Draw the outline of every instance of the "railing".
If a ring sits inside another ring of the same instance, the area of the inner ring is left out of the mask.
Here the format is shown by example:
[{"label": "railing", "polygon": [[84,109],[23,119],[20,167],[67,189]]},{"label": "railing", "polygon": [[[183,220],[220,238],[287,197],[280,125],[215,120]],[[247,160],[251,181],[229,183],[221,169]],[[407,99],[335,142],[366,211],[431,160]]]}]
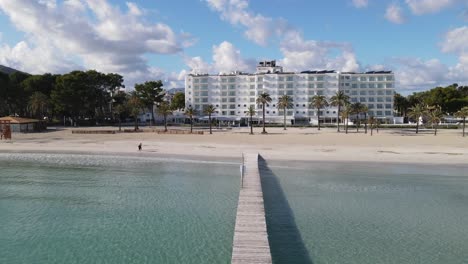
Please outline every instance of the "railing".
[{"label": "railing", "polygon": [[244,174],[244,166],[245,168],[244,161],[244,155],[242,152],[242,164],[240,166],[241,180],[240,178],[241,184],[241,188],[243,188]]}]

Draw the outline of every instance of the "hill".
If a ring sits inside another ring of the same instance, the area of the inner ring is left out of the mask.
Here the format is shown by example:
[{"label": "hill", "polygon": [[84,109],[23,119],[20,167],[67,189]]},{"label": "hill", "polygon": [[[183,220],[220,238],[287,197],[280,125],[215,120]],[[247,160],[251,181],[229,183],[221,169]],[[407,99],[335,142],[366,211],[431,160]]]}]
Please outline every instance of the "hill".
[{"label": "hill", "polygon": [[0,65],[0,72],[4,73],[9,74],[16,72],[20,72],[20,71],[6,66]]}]

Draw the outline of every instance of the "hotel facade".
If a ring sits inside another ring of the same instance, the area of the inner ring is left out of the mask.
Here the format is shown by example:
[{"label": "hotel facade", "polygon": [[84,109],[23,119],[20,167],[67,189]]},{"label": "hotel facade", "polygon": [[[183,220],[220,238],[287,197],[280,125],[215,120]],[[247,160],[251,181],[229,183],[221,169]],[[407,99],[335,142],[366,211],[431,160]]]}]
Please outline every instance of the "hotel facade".
[{"label": "hotel facade", "polygon": [[[245,124],[248,118],[247,111],[250,105],[254,105],[257,113],[256,120],[261,120],[262,114],[262,106],[255,103],[258,95],[265,92],[271,95],[272,102],[265,107],[266,123],[283,123],[283,111],[277,107],[278,99],[283,95],[289,95],[293,100],[293,108],[286,110],[287,123],[303,123],[318,124],[317,109],[310,107],[310,99],[315,95],[323,95],[329,100],[337,91],[341,90],[350,97],[350,103],[359,102],[369,107],[368,115],[391,122],[393,118],[393,100],[395,84],[394,74],[389,71],[374,71],[362,73],[329,71],[318,71],[284,72],[282,67],[277,65],[275,61],[263,61],[258,64],[255,73],[234,72],[230,74],[211,75],[207,74],[188,74],[185,79],[185,88],[186,108],[191,107],[198,111],[198,117],[204,116],[203,109],[210,104],[214,105],[218,111],[213,117],[222,121],[237,121]],[[335,123],[337,116],[337,107],[330,106],[320,111],[320,123]]]}]

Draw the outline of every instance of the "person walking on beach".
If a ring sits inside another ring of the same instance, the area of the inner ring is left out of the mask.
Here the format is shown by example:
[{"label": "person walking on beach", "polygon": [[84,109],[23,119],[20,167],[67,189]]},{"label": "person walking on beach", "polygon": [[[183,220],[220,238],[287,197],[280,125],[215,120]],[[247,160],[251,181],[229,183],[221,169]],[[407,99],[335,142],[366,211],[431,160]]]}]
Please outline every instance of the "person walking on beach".
[{"label": "person walking on beach", "polygon": [[142,144],[141,142],[138,146],[138,150],[141,151],[142,149]]}]

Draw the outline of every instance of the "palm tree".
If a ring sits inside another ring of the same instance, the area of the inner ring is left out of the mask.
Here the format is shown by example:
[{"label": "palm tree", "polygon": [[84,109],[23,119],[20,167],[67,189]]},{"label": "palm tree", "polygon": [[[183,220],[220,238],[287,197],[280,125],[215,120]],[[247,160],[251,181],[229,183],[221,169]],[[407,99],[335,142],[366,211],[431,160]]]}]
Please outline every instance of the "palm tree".
[{"label": "palm tree", "polygon": [[326,97],[323,95],[315,95],[311,98],[310,102],[310,106],[316,109],[317,109],[317,116],[318,126],[318,130],[320,130],[320,110],[328,106],[328,103]]},{"label": "palm tree", "polygon": [[463,119],[463,129],[462,136],[465,137],[465,131],[466,119],[468,116],[468,106],[461,108],[460,110],[455,113],[455,116]]},{"label": "palm tree", "polygon": [[28,103],[28,108],[33,117],[34,116],[35,116],[39,118],[44,116],[44,113],[48,105],[48,97],[44,94],[40,92],[34,92],[31,96]]},{"label": "palm tree", "polygon": [[345,104],[344,104],[342,109],[341,110],[341,115],[345,123],[345,131],[347,135],[348,133],[348,128],[349,116],[353,113],[353,109],[352,104],[347,103]]},{"label": "palm tree", "polygon": [[254,105],[250,105],[247,111],[247,115],[251,116],[250,117],[250,134],[253,135],[253,117],[256,113],[255,107]]},{"label": "palm tree", "polygon": [[141,110],[144,106],[144,105],[139,96],[134,92],[132,92],[128,101],[127,100],[127,105],[129,109],[131,114],[134,118],[135,122],[135,125],[134,130],[137,131],[138,129],[138,115],[140,114]]},{"label": "palm tree", "polygon": [[284,130],[286,130],[286,110],[292,108],[293,106],[293,100],[291,96],[287,95],[283,95],[279,98],[277,107],[281,110],[282,109],[284,113]]},{"label": "palm tree", "polygon": [[262,104],[263,114],[263,129],[262,134],[266,134],[267,133],[265,129],[265,106],[266,104],[271,102],[272,100],[272,99],[268,93],[264,92],[258,96],[257,101],[256,99],[257,104]]},{"label": "palm tree", "polygon": [[435,130],[434,134],[436,137],[437,133],[437,127],[441,120],[443,115],[443,113],[439,105],[435,107],[428,108],[427,115],[429,120],[427,120],[431,123]]},{"label": "palm tree", "polygon": [[360,114],[364,112],[364,108],[366,108],[368,107],[359,102],[357,102],[351,105],[352,111],[356,116],[356,126],[357,132],[359,132],[360,122]]},{"label": "palm tree", "polygon": [[410,108],[409,109],[409,110],[408,116],[416,120],[417,127],[416,125],[416,134],[418,134],[419,130],[419,118],[425,115],[426,111],[426,110],[423,104],[419,103]]},{"label": "palm tree", "polygon": [[114,107],[113,106],[112,112],[113,110],[114,114],[118,116],[119,124],[119,131],[121,131],[121,119],[122,113],[124,113],[127,109],[125,108],[127,108],[125,104],[120,104],[118,105]]},{"label": "palm tree", "polygon": [[209,124],[210,134],[212,134],[212,118],[211,120],[212,114],[216,112],[216,107],[213,105],[212,104],[208,105],[204,110],[204,113],[208,115],[209,117]]},{"label": "palm tree", "polygon": [[374,127],[375,129],[378,125],[378,122],[376,118],[372,116],[371,115],[368,119],[369,126],[371,131],[371,137],[373,134]]},{"label": "palm tree", "polygon": [[166,101],[161,101],[163,102],[159,103],[157,110],[158,113],[163,116],[165,129],[164,128],[164,132],[166,132],[168,131],[167,126],[167,116],[173,113],[173,111],[170,104]]},{"label": "palm tree", "polygon": [[339,123],[340,114],[341,110],[341,106],[342,106],[349,102],[349,96],[344,93],[344,91],[337,91],[335,95],[330,98],[330,105],[338,107],[337,116],[337,132],[340,132]]},{"label": "palm tree", "polygon": [[190,118],[190,133],[193,133],[193,118],[196,114],[197,116],[197,111],[191,107],[190,107],[186,109],[184,114]]}]

